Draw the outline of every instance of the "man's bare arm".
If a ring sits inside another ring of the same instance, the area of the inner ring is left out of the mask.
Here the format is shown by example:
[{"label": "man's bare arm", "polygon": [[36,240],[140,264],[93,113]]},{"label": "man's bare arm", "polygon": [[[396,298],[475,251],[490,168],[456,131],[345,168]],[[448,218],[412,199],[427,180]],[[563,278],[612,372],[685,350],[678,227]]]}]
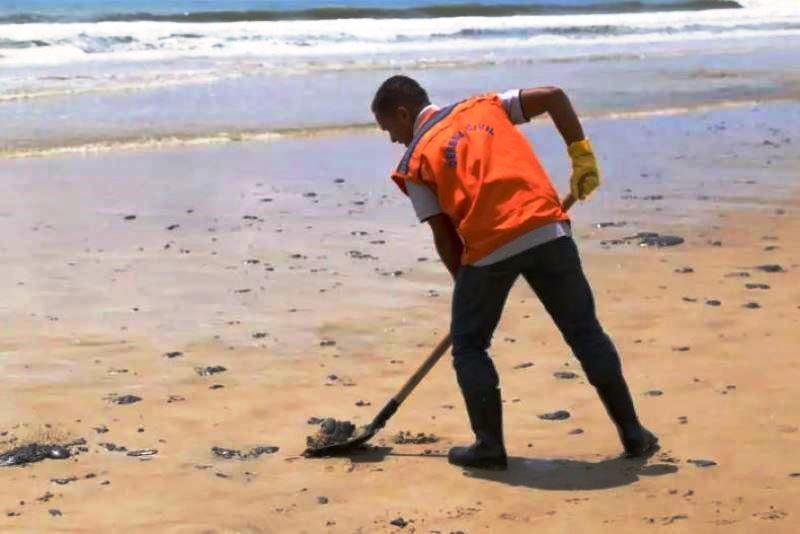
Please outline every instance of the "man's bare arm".
[{"label": "man's bare arm", "polygon": [[520,98],[524,116],[529,120],[547,111],[568,146],[585,138],[582,127],[569,99],[564,91],[557,87],[549,86],[525,89],[520,92]]},{"label": "man's bare arm", "polygon": [[452,276],[455,279],[456,274],[461,265],[461,257],[463,249],[463,243],[452,222],[449,216],[443,213],[431,217],[427,220],[432,230],[435,244],[438,254]]}]

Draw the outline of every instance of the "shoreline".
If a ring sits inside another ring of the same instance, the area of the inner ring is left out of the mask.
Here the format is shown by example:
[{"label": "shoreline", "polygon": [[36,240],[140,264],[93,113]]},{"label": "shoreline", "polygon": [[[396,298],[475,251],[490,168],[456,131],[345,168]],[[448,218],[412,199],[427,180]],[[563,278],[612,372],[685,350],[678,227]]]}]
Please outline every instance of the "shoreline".
[{"label": "shoreline", "polygon": [[[167,133],[151,136],[145,135],[97,140],[88,142],[72,142],[62,145],[0,150],[0,160],[55,157],[74,155],[137,151],[170,150],[200,146],[235,143],[267,143],[282,139],[304,139],[348,135],[382,135],[373,122],[340,125],[322,125],[314,127],[297,127],[269,130],[220,131],[193,135],[189,134]],[[681,106],[652,109],[636,109],[625,111],[588,112],[581,117],[582,122],[617,120],[631,120],[715,112],[716,111],[749,107],[789,104],[797,103],[797,99],[789,96],[763,99],[730,100],[716,103],[699,103],[693,106]],[[546,117],[537,121],[549,122]]]}]

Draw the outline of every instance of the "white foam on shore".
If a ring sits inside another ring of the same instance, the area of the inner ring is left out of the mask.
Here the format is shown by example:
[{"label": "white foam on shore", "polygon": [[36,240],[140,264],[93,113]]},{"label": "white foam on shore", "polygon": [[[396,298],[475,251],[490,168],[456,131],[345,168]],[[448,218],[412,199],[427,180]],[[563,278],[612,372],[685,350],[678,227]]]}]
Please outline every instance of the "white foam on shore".
[{"label": "white foam on shore", "polygon": [[184,71],[162,76],[148,76],[144,73],[138,73],[121,82],[118,78],[105,78],[93,77],[86,81],[88,77],[65,77],[58,79],[39,78],[35,80],[25,79],[16,82],[17,87],[7,89],[7,93],[0,93],[0,103],[7,102],[89,94],[93,93],[114,92],[154,89],[177,86],[198,85],[207,84],[226,79],[241,77],[242,72],[231,72],[209,71],[205,72],[189,71]]},{"label": "white foam on shore", "polygon": [[[648,110],[629,111],[619,112],[610,112],[590,113],[586,114],[582,120],[618,120],[635,119],[665,116],[674,116],[695,113],[699,113],[729,109],[754,106],[764,102],[763,100],[742,100],[740,101],[726,101],[710,104],[700,104],[692,106],[679,106]],[[787,102],[794,101],[793,99],[770,99],[769,102]]]},{"label": "white foam on shore", "polygon": [[269,142],[282,137],[280,133],[270,132],[259,132],[261,133],[239,134],[220,133],[212,135],[190,136],[166,136],[138,139],[101,141],[35,148],[12,149],[0,151],[0,158],[11,159],[47,157],[70,155],[85,155],[121,151],[143,151],[156,150],[180,147],[187,147],[230,143],[244,141],[252,141]]}]

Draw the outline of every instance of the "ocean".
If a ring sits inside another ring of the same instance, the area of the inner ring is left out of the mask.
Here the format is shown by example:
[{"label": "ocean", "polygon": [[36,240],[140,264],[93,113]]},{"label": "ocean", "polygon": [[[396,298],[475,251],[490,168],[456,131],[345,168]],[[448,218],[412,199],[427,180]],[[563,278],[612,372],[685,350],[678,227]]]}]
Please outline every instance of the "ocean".
[{"label": "ocean", "polygon": [[[115,0],[5,0],[0,8],[0,155],[16,156],[86,148],[133,146],[137,144],[223,142],[245,138],[264,139],[289,133],[317,133],[369,127],[368,98],[381,79],[394,72],[414,73],[424,79],[438,99],[449,100],[480,90],[498,90],[519,85],[560,84],[574,91],[588,112],[609,113],[643,110],[663,110],[741,99],[784,97],[795,89],[791,76],[782,81],[762,76],[727,76],[725,72],[743,69],[743,57],[775,72],[793,68],[800,39],[800,11],[797,0],[536,0],[529,2],[501,0],[467,3],[463,0],[350,0],[335,4],[285,0]],[[644,63],[662,70],[656,77],[641,78]]]},{"label": "ocean", "polygon": [[527,49],[551,45],[632,44],[697,39],[793,35],[800,33],[800,11],[795,0],[780,0],[752,4],[730,0],[539,0],[516,4],[511,0],[492,0],[480,3],[465,3],[461,0],[354,0],[334,5],[303,1],[222,0],[216,1],[186,0],[163,2],[134,0],[100,1],[27,0],[0,5],[0,65],[6,67],[82,62],[141,61],[206,57],[249,57],[273,61],[290,58],[327,58],[345,56],[357,65],[379,54],[432,54],[440,61],[467,51],[479,55],[495,49]]}]

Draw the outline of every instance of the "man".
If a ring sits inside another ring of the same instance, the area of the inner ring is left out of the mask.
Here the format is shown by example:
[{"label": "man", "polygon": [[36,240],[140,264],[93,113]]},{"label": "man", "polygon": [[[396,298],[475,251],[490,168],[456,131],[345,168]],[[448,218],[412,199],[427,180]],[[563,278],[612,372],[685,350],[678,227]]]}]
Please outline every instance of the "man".
[{"label": "man", "polygon": [[437,251],[455,280],[451,322],[454,367],[476,441],[468,447],[453,447],[448,454],[449,462],[458,466],[493,469],[508,468],[502,428],[502,406],[497,372],[487,350],[513,283],[521,274],[542,302],[576,356],[618,430],[627,457],[638,457],[650,455],[657,447],[657,437],[639,423],[617,352],[596,317],[592,292],[582,270],[577,248],[572,238],[569,219],[548,176],[524,135],[515,126],[547,112],[565,141],[572,161],[571,195],[583,201],[600,185],[599,172],[593,151],[567,96],[558,88],[544,87],[475,96],[441,109],[432,105],[425,90],[413,78],[395,75],[384,82],[377,91],[371,107],[380,128],[408,149],[391,177],[410,198],[419,219],[430,224]]}]

